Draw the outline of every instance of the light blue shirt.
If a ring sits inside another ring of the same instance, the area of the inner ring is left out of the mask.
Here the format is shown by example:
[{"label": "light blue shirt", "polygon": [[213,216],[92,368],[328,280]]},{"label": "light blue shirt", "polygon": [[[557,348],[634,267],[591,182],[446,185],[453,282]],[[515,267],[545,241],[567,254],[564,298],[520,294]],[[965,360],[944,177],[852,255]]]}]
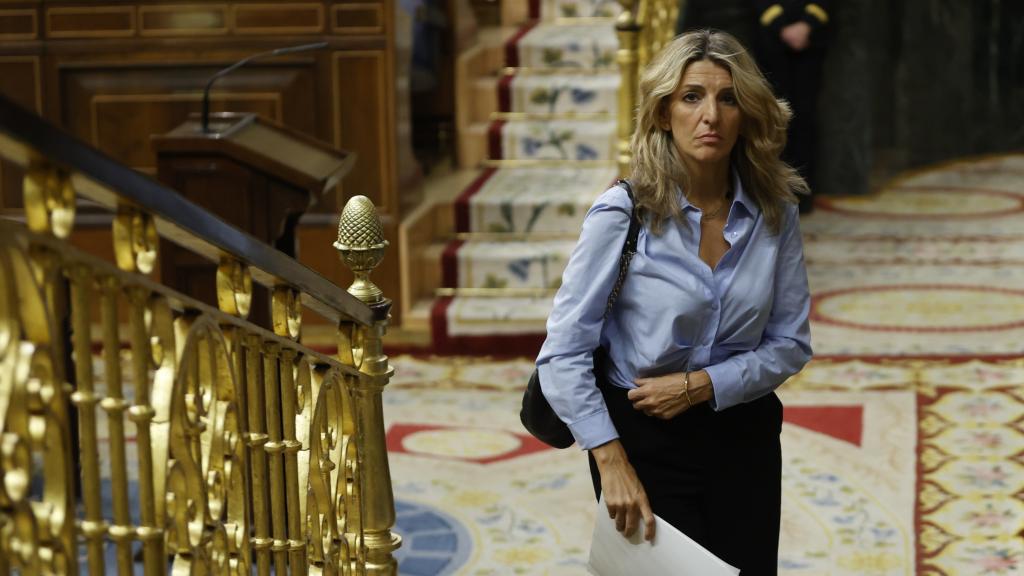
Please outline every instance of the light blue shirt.
[{"label": "light blue shirt", "polygon": [[547,336],[537,360],[543,393],[558,416],[567,423],[578,444],[587,450],[619,437],[594,378],[593,353],[598,346],[605,347],[611,360],[608,381],[622,388],[635,388],[634,378],[705,369],[713,382],[712,408],[718,411],[765,396],[802,368],[811,358],[809,322],[810,300],[796,205],[785,204],[780,234],[771,234],[757,204],[744,191],[738,177],[734,175],[734,196],[723,232],[730,247],[713,271],[699,256],[701,211],[680,196],[686,223],[669,220],[660,235],[654,235],[644,226],[639,233],[638,246],[617,301],[606,319],[602,319],[608,296],[617,278],[620,253],[628,230],[632,204],[625,190],[617,185],[600,196],[586,215],[578,242],[567,265],[547,323]]}]

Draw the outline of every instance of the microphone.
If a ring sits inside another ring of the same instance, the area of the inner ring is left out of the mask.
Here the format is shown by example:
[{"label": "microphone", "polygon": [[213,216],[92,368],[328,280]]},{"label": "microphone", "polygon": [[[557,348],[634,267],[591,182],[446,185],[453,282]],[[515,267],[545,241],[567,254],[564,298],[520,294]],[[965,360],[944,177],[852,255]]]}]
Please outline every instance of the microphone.
[{"label": "microphone", "polygon": [[263,58],[283,55],[326,48],[329,44],[326,42],[312,43],[276,49],[255,54],[247,57],[219,71],[212,76],[207,83],[203,93],[201,118],[202,132],[206,134],[210,133],[209,124],[209,94],[212,86],[217,80],[252,61]]}]

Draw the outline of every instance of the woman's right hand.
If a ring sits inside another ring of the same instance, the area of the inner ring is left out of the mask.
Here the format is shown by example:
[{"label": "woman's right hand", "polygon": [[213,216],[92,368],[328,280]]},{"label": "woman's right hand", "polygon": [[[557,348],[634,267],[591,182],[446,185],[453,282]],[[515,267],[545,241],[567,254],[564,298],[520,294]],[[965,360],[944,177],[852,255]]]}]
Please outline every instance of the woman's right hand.
[{"label": "woman's right hand", "polygon": [[644,538],[649,541],[653,541],[655,533],[655,520],[644,489],[634,469],[630,463],[621,442],[617,439],[590,450],[595,459],[600,473],[602,493],[610,516],[616,523],[616,528],[627,538],[633,535],[642,518],[644,525]]}]

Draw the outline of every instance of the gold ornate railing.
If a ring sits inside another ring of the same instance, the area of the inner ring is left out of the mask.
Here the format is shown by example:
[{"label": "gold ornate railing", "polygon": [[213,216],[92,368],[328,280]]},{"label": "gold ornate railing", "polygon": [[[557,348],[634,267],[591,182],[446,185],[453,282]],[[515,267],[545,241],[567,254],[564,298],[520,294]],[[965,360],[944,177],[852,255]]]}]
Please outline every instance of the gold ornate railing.
[{"label": "gold ornate railing", "polygon": [[629,145],[630,138],[634,129],[639,79],[639,73],[657,52],[675,36],[675,28],[681,4],[678,0],[618,0],[623,9],[616,20],[616,29],[619,42],[617,57],[622,80],[619,91],[617,161],[620,174],[627,177],[632,154]]},{"label": "gold ornate railing", "polygon": [[[379,221],[370,201],[357,196],[342,215],[337,248],[356,273],[354,297],[289,258],[226,225],[155,182],[116,163],[0,97],[0,156],[24,170],[24,222],[0,219],[0,574],[252,574],[396,574],[393,498],[384,435],[381,395],[392,371],[380,345],[391,305],[367,277],[384,253]],[[218,308],[206,305],[151,280],[161,235],[217,262]],[[84,200],[111,212],[116,265],[75,249],[67,240],[75,225],[76,207]],[[337,323],[337,355],[324,355],[299,344],[301,306],[307,306]],[[273,288],[273,333],[246,322],[253,280]]]}]

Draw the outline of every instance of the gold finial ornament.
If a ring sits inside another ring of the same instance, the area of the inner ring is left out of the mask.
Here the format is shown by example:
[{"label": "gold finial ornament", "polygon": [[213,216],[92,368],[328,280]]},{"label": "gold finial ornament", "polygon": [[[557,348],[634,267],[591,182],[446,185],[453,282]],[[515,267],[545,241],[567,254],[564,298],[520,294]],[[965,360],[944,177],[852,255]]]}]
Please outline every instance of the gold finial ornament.
[{"label": "gold finial ornament", "polygon": [[334,244],[344,262],[354,272],[355,280],[347,291],[365,303],[370,304],[381,302],[384,298],[383,293],[369,278],[369,274],[379,265],[384,256],[384,252],[389,243],[384,239],[381,222],[374,205],[370,199],[360,194],[349,199],[344,208],[339,220],[338,239]]}]

